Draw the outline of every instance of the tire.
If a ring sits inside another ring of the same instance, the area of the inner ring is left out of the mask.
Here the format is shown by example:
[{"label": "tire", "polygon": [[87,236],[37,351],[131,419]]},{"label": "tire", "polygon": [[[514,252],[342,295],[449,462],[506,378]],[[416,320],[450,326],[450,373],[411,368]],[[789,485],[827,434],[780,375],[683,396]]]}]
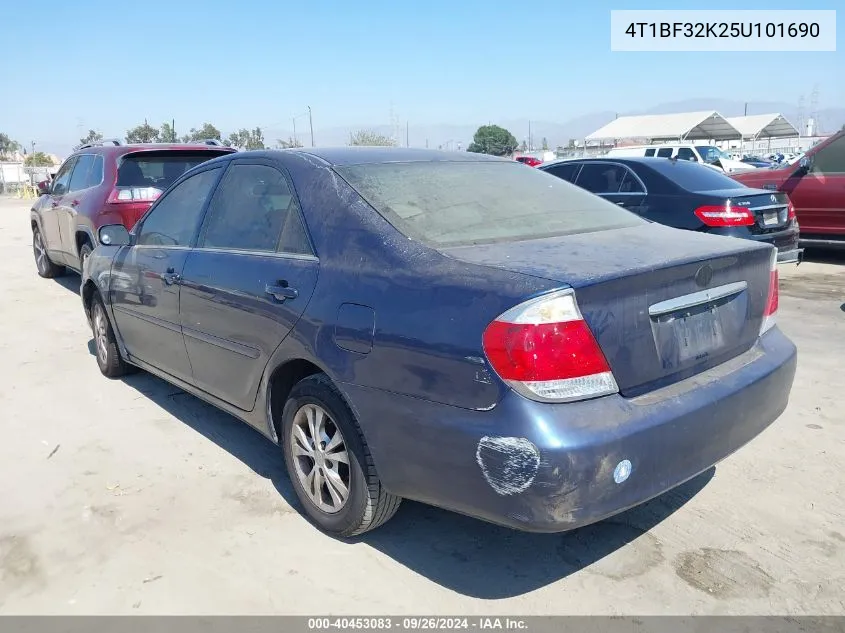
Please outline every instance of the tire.
[{"label": "tire", "polygon": [[[367,445],[353,414],[332,382],[325,374],[316,374],[303,379],[292,390],[283,410],[281,429],[281,442],[286,466],[294,489],[309,519],[327,534],[340,537],[352,537],[379,527],[395,514],[402,499],[385,491],[378,477]],[[322,438],[330,450],[317,449],[309,435],[308,410],[316,414],[320,409],[324,414]],[[319,495],[325,501],[322,508],[315,500],[314,488],[305,474],[310,465],[312,471],[318,472],[323,481],[319,486]],[[294,426],[303,430],[313,457],[306,457],[302,441],[294,439]],[[348,493],[343,504],[337,504],[336,497],[340,495],[340,489],[331,483],[340,479],[346,484]],[[334,433],[339,431],[344,450],[332,448]],[[332,458],[345,452],[349,464]]]},{"label": "tire", "polygon": [[50,259],[48,254],[41,234],[39,228],[33,228],[33,252],[38,273],[43,278],[52,278],[62,276],[66,271],[65,267],[54,264]]},{"label": "tire", "polygon": [[94,337],[97,363],[102,374],[110,378],[117,378],[132,372],[134,368],[122,359],[113,331],[100,296],[96,296],[92,299],[91,314],[91,320]]},{"label": "tire", "polygon": [[80,271],[83,271],[86,258],[93,252],[93,250],[89,242],[85,241],[81,246],[79,252],[79,263]]}]

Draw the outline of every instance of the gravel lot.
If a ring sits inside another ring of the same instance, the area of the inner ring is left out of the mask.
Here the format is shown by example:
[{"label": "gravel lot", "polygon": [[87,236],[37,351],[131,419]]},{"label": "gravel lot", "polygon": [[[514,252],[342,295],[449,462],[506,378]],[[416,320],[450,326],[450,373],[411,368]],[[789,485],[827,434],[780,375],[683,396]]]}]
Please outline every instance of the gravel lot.
[{"label": "gravel lot", "polygon": [[0,240],[4,336],[0,342],[0,395],[3,436],[0,442],[0,613],[95,614],[141,613],[432,614],[845,614],[845,414],[841,403],[845,386],[845,257],[825,255],[782,271],[780,326],[799,346],[799,369],[788,410],[765,434],[708,473],[650,503],[607,521],[569,534],[531,536],[406,501],[392,522],[350,544],[323,536],[299,514],[278,450],[248,427],[162,381],[142,373],[117,382],[102,378],[92,355],[93,343],[78,297],[79,277],[40,280],[33,263],[27,201],[0,198]]}]

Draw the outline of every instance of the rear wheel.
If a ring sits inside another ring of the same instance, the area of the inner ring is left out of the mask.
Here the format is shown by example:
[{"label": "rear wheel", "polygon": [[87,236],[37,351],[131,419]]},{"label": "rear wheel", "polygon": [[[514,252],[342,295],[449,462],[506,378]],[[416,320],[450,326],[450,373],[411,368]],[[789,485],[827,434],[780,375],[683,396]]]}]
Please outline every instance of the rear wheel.
[{"label": "rear wheel", "polygon": [[95,296],[92,301],[92,328],[95,342],[97,363],[102,374],[110,378],[116,378],[132,372],[132,366],[125,362],[120,355],[112,327],[108,319],[103,303],[99,296]]},{"label": "rear wheel", "polygon": [[33,228],[33,251],[38,274],[44,278],[53,278],[65,274],[65,267],[54,264],[50,259],[48,254],[41,234],[39,228]]},{"label": "rear wheel", "polygon": [[294,387],[284,408],[281,433],[285,463],[295,491],[309,518],[327,533],[342,537],[351,537],[376,528],[391,518],[399,507],[402,499],[385,491],[378,477],[365,440],[351,411],[330,379],[325,374],[317,374],[303,379]]}]

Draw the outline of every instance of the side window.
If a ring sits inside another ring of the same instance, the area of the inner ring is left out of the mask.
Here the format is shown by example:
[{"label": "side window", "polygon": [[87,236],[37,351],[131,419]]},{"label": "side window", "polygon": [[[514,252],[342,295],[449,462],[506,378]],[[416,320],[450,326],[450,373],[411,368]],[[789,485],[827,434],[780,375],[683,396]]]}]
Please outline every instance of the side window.
[{"label": "side window", "polygon": [[278,251],[299,254],[310,254],[311,250],[304,230],[295,198],[284,175],[276,169],[265,165],[233,164],[224,177],[213,198],[198,246],[203,247],[265,252]]},{"label": "side window", "polygon": [[72,192],[87,188],[90,171],[94,161],[94,156],[90,154],[81,154],[78,158],[70,180],[69,191]]},{"label": "side window", "polygon": [[655,155],[655,150],[654,148],[650,148],[645,150],[645,156],[648,157],[654,157]]},{"label": "side window", "polygon": [[656,156],[658,157],[671,158],[673,154],[673,148],[669,147],[665,147],[657,150]]},{"label": "side window", "polygon": [[140,230],[137,245],[174,246],[188,246],[200,221],[203,208],[221,169],[217,167],[197,174],[183,181],[160,200],[145,218]]},{"label": "side window", "polygon": [[582,168],[578,176],[576,183],[578,186],[598,194],[613,194],[619,192],[622,181],[626,174],[626,168],[621,165],[609,163],[585,163]]},{"label": "side window", "polygon": [[51,191],[52,195],[57,196],[61,196],[68,192],[68,188],[73,168],[78,158],[73,157],[68,159],[58,172],[52,186]]},{"label": "side window", "polygon": [[548,168],[546,171],[555,176],[570,182],[575,182],[575,178],[581,166],[581,163],[564,163],[559,165]]},{"label": "side window", "polygon": [[626,168],[624,177],[623,177],[619,191],[621,193],[646,193],[640,182],[630,169]]},{"label": "side window", "polygon": [[686,160],[694,162],[699,162],[692,148],[688,147],[682,147],[678,149],[677,159]]},{"label": "side window", "polygon": [[815,154],[813,164],[812,173],[822,175],[845,174],[845,136],[842,136],[825,147]]},{"label": "side window", "polygon": [[104,160],[102,155],[96,155],[92,166],[89,175],[87,186],[92,187],[100,185],[103,181],[104,177]]}]

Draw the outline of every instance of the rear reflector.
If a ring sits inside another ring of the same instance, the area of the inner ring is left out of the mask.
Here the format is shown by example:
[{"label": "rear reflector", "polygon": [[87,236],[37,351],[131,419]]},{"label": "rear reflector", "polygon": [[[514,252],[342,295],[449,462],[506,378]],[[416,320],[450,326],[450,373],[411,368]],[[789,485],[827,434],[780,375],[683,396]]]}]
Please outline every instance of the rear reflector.
[{"label": "rear reflector", "polygon": [[160,189],[153,187],[116,187],[109,196],[107,201],[110,203],[133,202],[150,202],[154,201],[163,193]]},{"label": "rear reflector", "polygon": [[482,339],[484,351],[492,367],[501,378],[518,393],[533,400],[552,402],[564,402],[600,396],[618,392],[618,386],[602,352],[579,310],[573,292],[566,290],[539,297],[519,305],[501,315],[486,328]]},{"label": "rear reflector", "polygon": [[777,251],[773,249],[771,258],[769,284],[763,321],[761,326],[760,335],[764,334],[776,324],[776,316],[779,304],[779,276],[777,266]]},{"label": "rear reflector", "polygon": [[753,214],[750,210],[741,207],[721,206],[703,206],[698,208],[693,212],[706,226],[713,227],[748,226],[755,224],[755,219]]}]

